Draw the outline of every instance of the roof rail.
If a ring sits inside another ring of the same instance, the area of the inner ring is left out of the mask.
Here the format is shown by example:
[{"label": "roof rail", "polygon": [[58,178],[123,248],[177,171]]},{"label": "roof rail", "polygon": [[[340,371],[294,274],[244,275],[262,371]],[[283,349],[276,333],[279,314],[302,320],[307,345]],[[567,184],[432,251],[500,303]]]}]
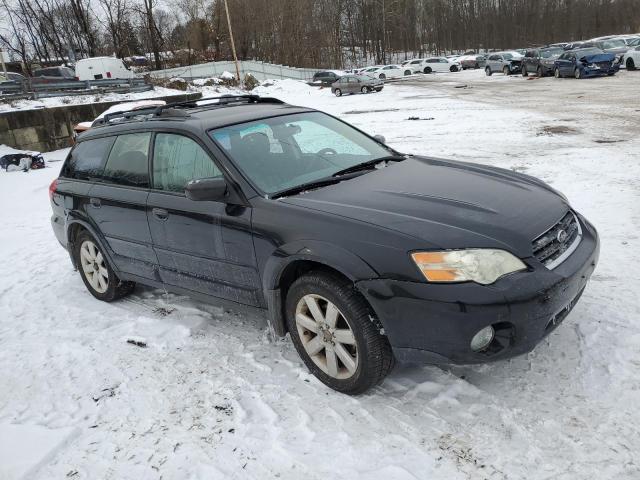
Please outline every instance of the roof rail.
[{"label": "roof rail", "polygon": [[[218,108],[233,104],[244,103],[250,104],[255,103],[261,103],[284,104],[284,101],[271,97],[261,97],[257,95],[245,94],[247,95],[225,95],[208,97],[156,106],[150,106],[128,111],[110,113],[99,119],[94,122],[93,126],[104,126],[109,124],[112,120],[121,119],[118,123],[122,123],[147,120],[162,117],[182,118],[191,116],[182,109],[194,108],[207,109],[214,108]],[[208,102],[203,104],[200,102]]]}]

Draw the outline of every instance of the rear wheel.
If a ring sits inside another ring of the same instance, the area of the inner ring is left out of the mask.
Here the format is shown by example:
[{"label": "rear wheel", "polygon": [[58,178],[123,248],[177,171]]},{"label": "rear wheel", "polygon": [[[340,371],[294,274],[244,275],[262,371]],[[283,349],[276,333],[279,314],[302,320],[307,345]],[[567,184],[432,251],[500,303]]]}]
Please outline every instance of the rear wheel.
[{"label": "rear wheel", "polygon": [[541,66],[538,66],[537,69],[537,75],[540,79],[541,78],[545,75],[544,74],[543,70]]},{"label": "rear wheel", "polygon": [[425,74],[429,74],[433,72],[432,71],[431,67],[428,67],[428,66],[424,68],[423,71]]},{"label": "rear wheel", "polygon": [[405,70],[404,73],[405,76],[411,75],[412,71],[411,73],[411,70]]},{"label": "rear wheel", "polygon": [[492,75],[492,71],[491,71],[490,67],[487,66],[485,69],[486,76],[490,76]]},{"label": "rear wheel", "polygon": [[364,86],[361,89],[361,93],[365,94],[370,92],[368,91],[370,91],[368,87]]},{"label": "rear wheel", "polygon": [[626,62],[626,66],[627,70],[635,70],[636,68],[634,61],[632,58],[628,58]]},{"label": "rear wheel", "polygon": [[341,89],[337,88],[336,88],[334,92],[335,96],[339,97],[343,95],[342,94]]},{"label": "rear wheel", "polygon": [[454,65],[450,67],[450,72],[456,72],[458,71],[458,67]]},{"label": "rear wheel", "polygon": [[288,327],[294,346],[308,368],[318,379],[331,388],[344,393],[353,395],[362,393],[381,382],[393,367],[394,362],[390,344],[383,334],[369,306],[352,284],[345,279],[333,274],[322,272],[312,272],[301,277],[292,284],[286,297],[286,314]]},{"label": "rear wheel", "polygon": [[88,232],[84,231],[76,238],[74,245],[74,251],[75,261],[81,276],[86,287],[95,298],[108,302],[116,300],[130,294],[136,285],[132,282],[124,282],[120,281],[106,259],[98,243]]},{"label": "rear wheel", "polygon": [[382,72],[379,76],[379,80],[380,79],[384,80],[386,77],[387,76],[383,73]]}]

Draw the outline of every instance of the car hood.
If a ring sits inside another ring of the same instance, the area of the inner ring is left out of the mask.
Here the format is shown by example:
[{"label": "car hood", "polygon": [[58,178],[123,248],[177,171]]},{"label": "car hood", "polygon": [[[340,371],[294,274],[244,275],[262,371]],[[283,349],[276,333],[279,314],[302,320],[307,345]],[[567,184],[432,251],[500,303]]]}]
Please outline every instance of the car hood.
[{"label": "car hood", "polygon": [[565,200],[544,182],[525,175],[497,168],[460,162],[422,157],[411,157],[405,160],[340,183],[279,200],[286,203],[380,226],[419,239],[422,248],[504,248],[521,257],[532,255],[531,242],[558,221],[569,208]]},{"label": "car hood", "polygon": [[580,60],[587,63],[591,63],[606,62],[613,61],[616,57],[611,53],[603,53],[599,54],[587,55],[580,57]]}]

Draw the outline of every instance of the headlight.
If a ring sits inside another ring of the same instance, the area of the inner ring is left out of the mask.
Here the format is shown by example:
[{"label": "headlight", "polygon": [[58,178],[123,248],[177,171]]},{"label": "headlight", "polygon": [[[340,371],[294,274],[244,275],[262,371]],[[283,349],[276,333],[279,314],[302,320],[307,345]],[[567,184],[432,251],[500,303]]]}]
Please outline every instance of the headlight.
[{"label": "headlight", "polygon": [[522,261],[510,253],[503,250],[487,249],[467,249],[460,250],[425,252],[415,252],[411,254],[413,260],[427,280],[431,282],[459,282],[472,281],[484,285],[491,284],[501,277],[510,273],[525,270],[526,266]]}]

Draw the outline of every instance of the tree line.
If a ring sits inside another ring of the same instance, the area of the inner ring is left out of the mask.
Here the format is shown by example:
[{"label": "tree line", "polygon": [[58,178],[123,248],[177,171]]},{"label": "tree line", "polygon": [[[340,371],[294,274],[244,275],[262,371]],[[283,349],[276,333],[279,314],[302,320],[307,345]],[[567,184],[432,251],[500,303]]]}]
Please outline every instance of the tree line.
[{"label": "tree line", "polygon": [[[238,57],[302,67],[338,68],[369,63],[383,63],[410,56],[438,53],[525,47],[562,41],[579,40],[614,33],[640,33],[640,6],[637,0],[227,0]],[[0,46],[29,70],[34,64],[53,64],[65,59],[102,55],[115,55],[120,58],[146,55],[153,69],[213,60],[231,59],[231,50],[223,0],[0,0],[0,11],[5,10],[0,28]]]}]

